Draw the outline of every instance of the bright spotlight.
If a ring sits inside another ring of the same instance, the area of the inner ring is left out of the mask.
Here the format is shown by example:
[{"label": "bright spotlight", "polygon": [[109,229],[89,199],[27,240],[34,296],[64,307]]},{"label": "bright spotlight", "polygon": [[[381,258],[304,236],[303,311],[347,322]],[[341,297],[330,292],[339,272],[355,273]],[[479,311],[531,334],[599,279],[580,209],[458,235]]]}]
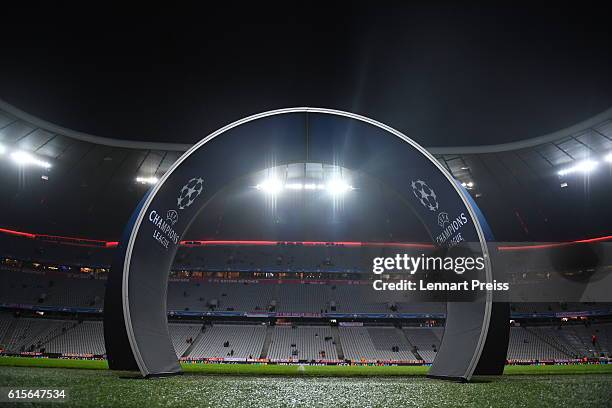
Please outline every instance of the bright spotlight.
[{"label": "bright spotlight", "polygon": [[558,172],[558,175],[563,176],[574,173],[578,172],[585,173],[589,173],[594,170],[597,166],[599,162],[592,160],[584,160],[570,167],[563,169]]},{"label": "bright spotlight", "polygon": [[159,180],[157,177],[137,177],[136,180],[137,183],[152,185],[156,184]]},{"label": "bright spotlight", "polygon": [[6,147],[2,145],[0,145],[0,155],[4,154],[6,151]]},{"label": "bright spotlight", "polygon": [[605,161],[611,163],[612,163],[612,153],[608,153],[610,154],[607,154],[604,158]]},{"label": "bright spotlight", "polygon": [[24,151],[16,151],[11,154],[11,158],[12,158],[14,162],[21,166],[28,165],[34,165],[48,169],[51,167],[51,164],[45,161],[39,159],[35,157],[29,153]]},{"label": "bright spotlight", "polygon": [[278,194],[283,188],[283,184],[278,180],[274,178],[270,178],[265,180],[261,183],[256,186],[256,189],[263,191],[270,194]]},{"label": "bright spotlight", "polygon": [[275,178],[269,178],[260,183],[255,186],[256,189],[272,195],[278,194],[283,190],[302,191],[309,190],[307,191],[325,190],[334,195],[342,194],[354,188],[341,179],[336,179],[332,180],[326,184],[322,184],[310,182],[300,181],[287,183],[283,183]]},{"label": "bright spotlight", "polygon": [[294,190],[301,190],[305,188],[305,187],[303,184],[299,183],[288,183],[283,186],[287,189]]},{"label": "bright spotlight", "polygon": [[339,179],[334,179],[329,181],[326,187],[328,192],[329,192],[334,195],[338,195],[343,194],[348,191],[354,189],[350,185],[343,180]]}]

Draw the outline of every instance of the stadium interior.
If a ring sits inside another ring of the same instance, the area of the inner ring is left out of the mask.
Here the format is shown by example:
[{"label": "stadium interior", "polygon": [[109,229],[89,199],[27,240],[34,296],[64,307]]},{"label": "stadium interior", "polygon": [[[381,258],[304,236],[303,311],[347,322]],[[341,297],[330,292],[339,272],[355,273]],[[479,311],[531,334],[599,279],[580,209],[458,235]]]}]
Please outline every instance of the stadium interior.
[{"label": "stadium interior", "polygon": [[[416,303],[400,295],[372,302],[366,294],[371,290],[370,259],[403,251],[418,254],[431,249],[431,239],[407,204],[381,182],[357,170],[321,163],[280,164],[235,181],[212,199],[182,239],[170,275],[167,297],[169,330],[177,356],[185,361],[225,362],[431,364],[435,358],[445,320],[445,303]],[[7,191],[0,205],[1,214],[11,214],[0,228],[0,347],[4,354],[96,358],[105,358],[102,319],[105,285],[122,229],[136,204],[188,146],[106,139],[60,128],[3,103],[0,113],[0,181]],[[587,245],[612,239],[605,228],[612,216],[604,199],[612,174],[612,109],[555,134],[504,145],[430,149],[442,165],[463,185],[485,214],[499,241],[549,242],[553,245]],[[511,333],[507,359],[509,363],[597,361],[612,357],[612,305],[607,303],[512,303]],[[516,265],[512,279],[525,282],[559,272]],[[584,268],[579,265],[567,272],[580,276]],[[524,250],[543,251],[546,247],[525,245]]]},{"label": "stadium interior", "polygon": [[499,2],[415,1],[285,2],[120,2],[4,2],[0,11],[0,288],[0,407],[130,408],[157,407],[270,408],[539,407],[612,408],[612,23],[602,2]]}]

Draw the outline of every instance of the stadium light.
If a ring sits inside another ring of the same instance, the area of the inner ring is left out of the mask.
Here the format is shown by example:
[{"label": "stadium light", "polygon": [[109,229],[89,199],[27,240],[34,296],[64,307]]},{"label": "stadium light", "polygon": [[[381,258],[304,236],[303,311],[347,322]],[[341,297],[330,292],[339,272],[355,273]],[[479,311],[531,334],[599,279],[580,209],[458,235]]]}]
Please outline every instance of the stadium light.
[{"label": "stadium light", "polygon": [[0,155],[4,154],[6,151],[6,147],[2,145],[0,145]]},{"label": "stadium light", "polygon": [[607,154],[604,158],[605,161],[611,163],[612,163],[612,153],[608,153],[610,154]]},{"label": "stadium light", "polygon": [[599,163],[593,160],[588,159],[580,162],[570,167],[560,170],[558,173],[559,176],[563,176],[574,173],[578,172],[583,173],[589,173],[595,169]]},{"label": "stadium light", "polygon": [[274,178],[268,178],[261,183],[256,186],[255,188],[257,189],[273,195],[277,194],[282,190],[284,186],[278,179]]},{"label": "stadium light", "polygon": [[333,195],[340,195],[345,193],[353,189],[353,187],[351,186],[343,180],[341,179],[331,179],[326,186],[327,191]]},{"label": "stadium light", "polygon": [[21,166],[30,165],[34,165],[48,169],[52,166],[50,163],[39,159],[35,157],[31,154],[27,152],[23,151],[16,151],[11,153],[11,157],[15,163]]},{"label": "stadium light", "polygon": [[159,180],[157,177],[137,177],[136,180],[137,183],[152,185],[156,184]]},{"label": "stadium light", "polygon": [[289,183],[284,185],[284,188],[294,190],[301,190],[305,188],[305,187],[303,184],[299,183]]},{"label": "stadium light", "polygon": [[255,188],[261,191],[271,194],[275,194],[279,193],[283,190],[292,190],[296,191],[307,190],[311,191],[322,190],[326,190],[334,195],[338,195],[354,189],[351,185],[340,179],[336,179],[332,180],[327,184],[295,182],[287,183],[283,183],[274,178],[269,178],[256,185]]}]

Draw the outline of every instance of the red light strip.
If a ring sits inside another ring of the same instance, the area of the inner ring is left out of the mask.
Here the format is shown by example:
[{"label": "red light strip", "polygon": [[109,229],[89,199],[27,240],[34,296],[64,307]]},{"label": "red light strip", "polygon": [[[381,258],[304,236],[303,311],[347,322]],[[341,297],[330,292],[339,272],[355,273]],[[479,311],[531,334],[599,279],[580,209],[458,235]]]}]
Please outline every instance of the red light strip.
[{"label": "red light strip", "polygon": [[11,235],[20,236],[28,238],[33,239],[35,238],[35,234],[34,234],[23,232],[0,228],[0,232],[5,233]]},{"label": "red light strip", "polygon": [[[80,246],[99,247],[108,246],[109,242],[101,240],[97,240],[84,238],[71,237],[55,235],[42,234],[38,234],[0,228],[0,233],[4,233],[9,235],[25,237],[31,239],[39,239],[43,240],[54,241],[58,240],[62,243],[72,245]],[[92,245],[97,244],[99,245]]]},{"label": "red light strip", "polygon": [[84,238],[73,237],[61,236],[54,235],[40,234],[34,234],[36,238],[46,240],[53,240],[60,239],[58,240],[76,241],[89,242],[91,243],[106,244],[107,242],[108,241],[90,239]]},{"label": "red light strip", "polygon": [[[179,242],[179,245],[187,247],[223,245],[234,246],[265,246],[288,245],[319,246],[328,246],[333,245],[349,247],[386,247],[409,248],[434,248],[434,244],[416,243],[384,242],[369,242],[347,241],[332,242],[320,241],[280,241],[258,240],[185,240]],[[117,247],[119,243],[116,241],[108,241],[53,235],[31,233],[8,229],[0,228],[0,233],[32,239],[55,240],[65,240],[59,243],[64,244],[89,247],[112,248]],[[512,251],[553,248],[575,244],[600,242],[612,240],[612,235],[604,236],[572,241],[531,245],[503,246],[497,247],[501,251]]]},{"label": "red light strip", "polygon": [[532,245],[518,246],[499,246],[497,250],[504,251],[516,251],[520,250],[543,249],[552,248],[565,246],[574,244],[587,243],[601,242],[605,241],[612,240],[612,235],[605,236],[585,239],[565,242],[552,243]]}]

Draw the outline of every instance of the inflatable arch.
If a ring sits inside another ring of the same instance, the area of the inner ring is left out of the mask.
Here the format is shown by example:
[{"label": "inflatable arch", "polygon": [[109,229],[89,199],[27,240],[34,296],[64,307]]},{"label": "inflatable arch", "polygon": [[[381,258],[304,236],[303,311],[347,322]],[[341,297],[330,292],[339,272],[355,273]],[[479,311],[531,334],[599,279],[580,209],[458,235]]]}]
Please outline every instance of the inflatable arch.
[{"label": "inflatable arch", "polygon": [[[230,124],[206,137],[181,156],[146,195],[138,206],[125,229],[107,284],[104,313],[104,329],[106,349],[110,368],[120,370],[138,370],[146,377],[176,374],[182,372],[168,332],[166,298],[169,272],[181,238],[202,208],[225,185],[246,174],[268,168],[277,163],[311,162],[336,164],[375,176],[413,200],[423,222],[437,245],[445,246],[459,234],[462,240],[476,244],[485,261],[482,281],[492,282],[492,258],[486,241],[492,238],[482,216],[469,196],[438,161],[419,145],[398,131],[374,120],[354,114],[335,110],[305,107],[276,110],[251,116]],[[445,331],[436,357],[428,376],[468,381],[475,374],[501,374],[505,360],[509,333],[509,310],[507,304],[493,302],[490,294],[468,301],[448,301]],[[460,233],[453,229],[449,236],[446,223],[457,218],[463,219]],[[436,192],[423,201],[424,190]]]}]

